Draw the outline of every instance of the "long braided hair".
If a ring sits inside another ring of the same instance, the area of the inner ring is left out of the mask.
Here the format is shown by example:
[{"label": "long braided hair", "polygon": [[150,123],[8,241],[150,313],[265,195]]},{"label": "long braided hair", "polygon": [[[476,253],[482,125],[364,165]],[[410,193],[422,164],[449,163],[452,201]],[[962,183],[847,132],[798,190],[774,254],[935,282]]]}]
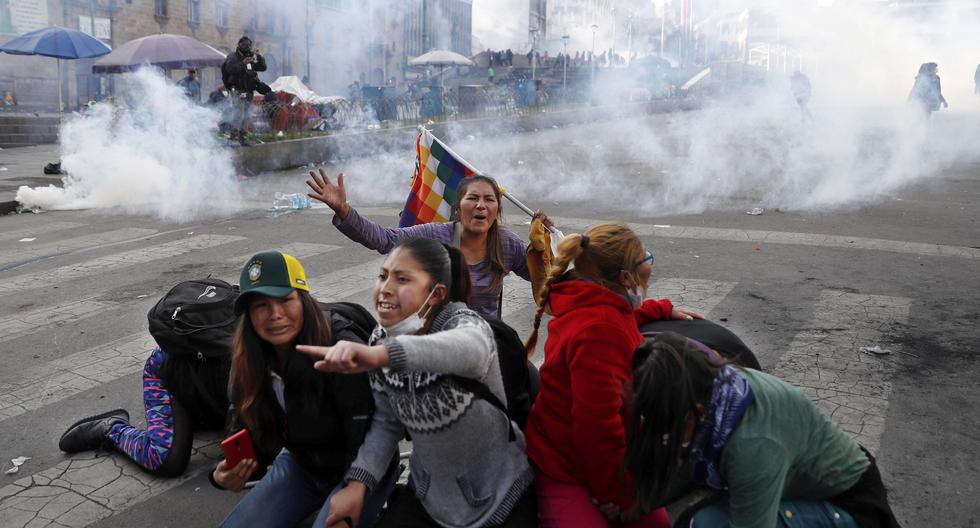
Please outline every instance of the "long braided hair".
[{"label": "long braided hair", "polygon": [[[574,263],[575,273],[586,279],[594,281],[605,287],[618,292],[623,289],[616,279],[621,272],[635,273],[635,264],[641,260],[643,255],[643,244],[632,230],[623,223],[601,223],[588,228],[584,234],[570,234],[560,241],[557,247],[558,253],[541,288],[540,295],[541,302],[535,315],[533,330],[524,346],[529,357],[533,355],[536,348],[541,320],[547,306],[552,287],[567,271],[570,264]],[[634,276],[634,280],[638,283],[639,279]]]}]

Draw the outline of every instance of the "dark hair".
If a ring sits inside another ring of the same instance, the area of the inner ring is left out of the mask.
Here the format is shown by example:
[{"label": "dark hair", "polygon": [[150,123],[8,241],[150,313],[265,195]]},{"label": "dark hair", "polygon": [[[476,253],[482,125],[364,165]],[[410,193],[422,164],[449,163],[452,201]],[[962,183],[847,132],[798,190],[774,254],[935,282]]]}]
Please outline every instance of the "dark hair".
[{"label": "dark hair", "polygon": [[504,263],[504,252],[500,228],[503,218],[502,192],[498,183],[491,177],[483,175],[474,175],[463,180],[456,189],[456,201],[452,209],[452,216],[455,221],[459,218],[460,210],[460,201],[472,184],[482,182],[490,185],[496,197],[498,205],[497,217],[488,230],[486,244],[486,253],[489,263],[492,280],[484,292],[490,292],[499,287],[508,272]]},{"label": "dark hair", "polygon": [[459,249],[428,238],[414,237],[404,240],[395,247],[404,249],[420,264],[424,272],[432,278],[433,284],[440,283],[446,285],[448,292],[448,301],[469,303],[471,285],[469,271],[466,266],[464,256]]},{"label": "dark hair", "polygon": [[[236,411],[250,431],[258,448],[265,452],[275,452],[281,437],[280,425],[276,417],[277,402],[265,396],[270,395],[268,371],[276,353],[272,346],[260,338],[253,327],[248,309],[240,315],[232,347],[232,364],[230,387]],[[302,305],[303,322],[300,332],[296,339],[297,344],[328,346],[333,344],[332,329],[322,308],[308,292],[297,290]]]},{"label": "dark hair", "polygon": [[707,407],[710,401],[715,377],[724,364],[713,364],[705,353],[683,336],[672,332],[664,332],[651,339],[647,339],[636,349],[633,359],[633,376],[631,396],[632,417],[627,439],[627,449],[624,461],[625,468],[631,473],[636,494],[642,506],[650,508],[661,506],[669,499],[667,495],[669,488],[690,448],[684,448],[684,432],[688,417],[698,403]]}]

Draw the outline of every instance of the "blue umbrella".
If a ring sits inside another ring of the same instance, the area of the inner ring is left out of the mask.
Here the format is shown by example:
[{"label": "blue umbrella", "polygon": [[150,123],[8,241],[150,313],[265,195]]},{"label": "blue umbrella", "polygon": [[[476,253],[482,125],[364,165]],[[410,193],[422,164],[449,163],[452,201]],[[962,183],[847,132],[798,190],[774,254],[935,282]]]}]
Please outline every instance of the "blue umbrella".
[{"label": "blue umbrella", "polygon": [[17,55],[38,55],[58,58],[59,107],[63,113],[62,92],[60,66],[60,59],[69,59],[92,58],[107,54],[111,51],[110,47],[97,39],[83,32],[56,26],[52,26],[27,33],[8,42],[0,47],[0,51]]}]

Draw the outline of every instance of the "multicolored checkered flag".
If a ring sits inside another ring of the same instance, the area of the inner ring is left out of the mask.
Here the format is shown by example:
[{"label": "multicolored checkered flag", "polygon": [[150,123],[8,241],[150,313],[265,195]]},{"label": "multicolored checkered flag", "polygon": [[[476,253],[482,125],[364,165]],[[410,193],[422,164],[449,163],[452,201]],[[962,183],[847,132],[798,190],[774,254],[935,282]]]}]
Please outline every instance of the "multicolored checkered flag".
[{"label": "multicolored checkered flag", "polygon": [[405,227],[432,222],[449,222],[452,207],[457,199],[456,190],[461,180],[480,173],[453,152],[427,129],[420,127],[416,145],[417,157],[411,190],[400,218],[399,227]]}]

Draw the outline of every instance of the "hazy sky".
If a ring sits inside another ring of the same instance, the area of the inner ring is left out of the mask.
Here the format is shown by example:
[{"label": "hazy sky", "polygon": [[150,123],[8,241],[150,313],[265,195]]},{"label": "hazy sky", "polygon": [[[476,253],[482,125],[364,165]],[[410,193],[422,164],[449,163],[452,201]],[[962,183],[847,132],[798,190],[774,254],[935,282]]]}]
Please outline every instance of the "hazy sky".
[{"label": "hazy sky", "polygon": [[474,52],[491,47],[498,49],[510,48],[516,50],[527,50],[527,36],[529,0],[473,0],[473,20]]}]

